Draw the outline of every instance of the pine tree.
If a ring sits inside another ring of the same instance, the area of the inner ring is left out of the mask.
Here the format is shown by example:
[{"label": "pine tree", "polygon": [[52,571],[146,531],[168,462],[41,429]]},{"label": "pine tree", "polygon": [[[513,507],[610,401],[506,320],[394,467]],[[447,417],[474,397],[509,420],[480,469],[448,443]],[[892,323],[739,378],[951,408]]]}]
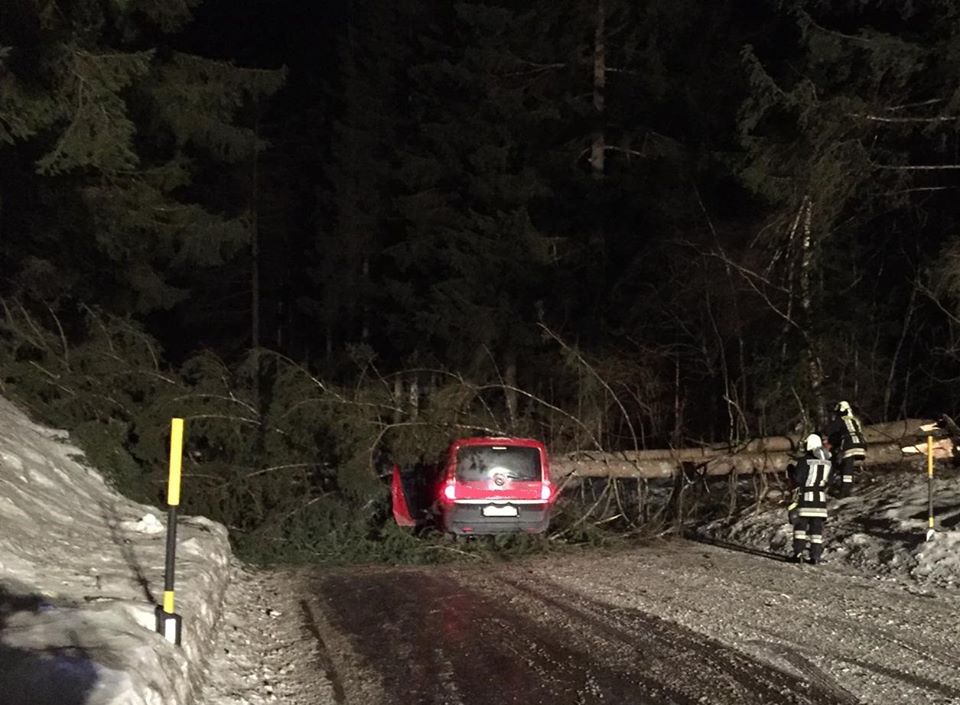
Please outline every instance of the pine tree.
[{"label": "pine tree", "polygon": [[382,304],[383,252],[398,229],[394,199],[399,191],[396,174],[397,155],[404,132],[410,128],[407,100],[409,84],[405,74],[412,51],[408,35],[422,20],[423,7],[416,0],[388,3],[372,0],[353,2],[339,48],[337,113],[331,138],[331,160],[325,176],[330,184],[330,198],[320,207],[323,217],[318,231],[313,276],[319,291],[311,306],[321,326],[328,359],[334,353],[342,355],[347,346],[370,342],[379,317],[376,309]]},{"label": "pine tree", "polygon": [[[918,273],[943,247],[942,233],[955,221],[949,199],[958,169],[951,158],[956,146],[955,86],[958,10],[952,2],[932,2],[920,8],[909,2],[863,3],[786,3],[782,25],[775,30],[782,41],[772,58],[749,48],[744,54],[753,89],[740,114],[741,136],[749,156],[742,171],[744,181],[778,210],[763,242],[775,266],[774,275],[788,292],[781,309],[791,314],[792,323],[784,328],[806,353],[814,401],[822,405],[826,397],[859,392],[878,415],[891,412],[891,391],[914,306]],[[880,357],[866,342],[883,341]]]},{"label": "pine tree", "polygon": [[13,274],[16,288],[50,299],[62,297],[105,305],[115,311],[144,313],[166,309],[186,299],[200,272],[222,265],[247,246],[250,229],[243,200],[238,208],[231,198],[212,199],[208,194],[217,190],[216,166],[247,161],[260,147],[252,131],[238,122],[246,105],[277,90],[283,77],[280,72],[239,69],[229,64],[171,51],[160,44],[165,33],[179,29],[189,20],[191,3],[180,0],[153,2],[116,2],[81,0],[71,3],[17,3],[0,28],[0,45],[4,46],[0,96],[0,149],[7,165],[0,190],[4,200],[2,267]]},{"label": "pine tree", "polygon": [[[511,64],[509,38],[516,18],[510,10],[465,2],[434,19],[434,25],[420,35],[418,59],[410,69],[412,117],[416,127],[402,144],[398,174],[405,191],[397,203],[404,230],[390,251],[389,289],[402,308],[390,320],[391,335],[408,353],[424,356],[433,351],[440,365],[472,371],[493,362],[511,378],[521,353],[535,343],[537,312],[548,289],[550,257],[549,241],[532,223],[531,207],[547,191],[536,171],[530,140],[537,122],[523,104],[524,96],[507,74]],[[456,45],[449,38],[460,37]]]}]

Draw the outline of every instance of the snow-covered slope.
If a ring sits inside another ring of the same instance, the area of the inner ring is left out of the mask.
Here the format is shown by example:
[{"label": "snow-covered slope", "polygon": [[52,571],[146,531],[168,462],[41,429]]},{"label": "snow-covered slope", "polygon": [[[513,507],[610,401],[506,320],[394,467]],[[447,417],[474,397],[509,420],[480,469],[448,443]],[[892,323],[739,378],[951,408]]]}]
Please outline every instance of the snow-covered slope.
[{"label": "snow-covered slope", "polygon": [[[829,565],[851,568],[868,575],[880,577],[907,577],[945,587],[960,587],[960,478],[956,469],[938,469],[934,483],[934,502],[937,532],[932,542],[924,540],[928,523],[928,493],[926,472],[918,465],[915,469],[893,472],[870,472],[859,479],[855,497],[829,501],[830,514],[825,533],[825,559]],[[700,536],[758,550],[789,554],[792,541],[792,527],[788,524],[784,507],[772,504],[748,509],[732,519],[713,522],[699,529]]]},{"label": "snow-covered slope", "polygon": [[35,425],[9,401],[0,398],[0,702],[7,705],[182,705],[192,702],[209,651],[229,577],[230,553],[225,528],[200,516],[182,519],[178,531],[176,611],[184,617],[183,646],[178,648],[154,632],[156,602],[162,599],[165,531],[165,512],[133,502],[112,491],[97,472],[78,462],[82,453],[68,443],[67,434]]}]

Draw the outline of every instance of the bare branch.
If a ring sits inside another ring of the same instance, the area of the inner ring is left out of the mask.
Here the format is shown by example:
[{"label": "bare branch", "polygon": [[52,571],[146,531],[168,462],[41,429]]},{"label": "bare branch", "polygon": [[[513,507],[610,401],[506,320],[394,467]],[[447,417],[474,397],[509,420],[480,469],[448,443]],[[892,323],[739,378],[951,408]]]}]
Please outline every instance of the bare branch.
[{"label": "bare branch", "polygon": [[[493,367],[499,381],[499,387],[505,391],[508,390],[507,384],[502,375],[497,362],[493,354],[488,345],[484,344],[483,348]],[[497,420],[495,415],[485,400],[482,396],[480,398],[485,410],[487,411],[491,418],[495,421]],[[515,421],[511,413],[510,423],[515,425]]]},{"label": "bare branch", "polygon": [[874,165],[877,169],[900,171],[947,171],[960,170],[960,164],[944,164],[942,165]]},{"label": "bare branch", "polygon": [[937,186],[933,187],[918,187],[899,190],[886,192],[884,195],[898,195],[922,192],[937,192],[942,191],[955,190],[960,187],[954,186]]},{"label": "bare branch", "polygon": [[918,282],[916,286],[919,291],[927,296],[948,319],[954,323],[960,326],[960,318],[950,311],[944,306],[935,292],[934,292],[924,285]]},{"label": "bare branch", "polygon": [[278,465],[260,469],[246,474],[243,476],[245,479],[265,474],[279,470],[314,467],[321,467],[321,463],[295,463],[289,464]]},{"label": "bare branch", "polygon": [[261,425],[260,421],[256,419],[252,419],[244,417],[216,414],[199,414],[183,417],[188,420],[217,419],[235,421],[252,425]]},{"label": "bare branch", "polygon": [[897,105],[887,107],[886,110],[893,112],[900,110],[920,107],[924,107],[936,104],[942,103],[944,99],[936,98],[923,101]]},{"label": "bare branch", "polygon": [[87,312],[88,316],[94,320],[103,334],[113,358],[118,360],[120,359],[116,352],[113,342],[112,337],[109,333],[100,316],[96,313],[87,304],[81,304],[81,309]]},{"label": "bare branch", "polygon": [[239,404],[243,406],[254,414],[257,414],[256,409],[251,405],[237,398],[232,394],[228,396],[208,393],[192,393],[173,398],[172,401],[177,402],[193,399],[214,399]]},{"label": "bare branch", "polygon": [[[619,152],[631,156],[646,158],[650,155],[643,151],[608,144],[603,147],[603,152]],[[582,150],[577,156],[576,161],[579,161],[593,150],[592,146]]]},{"label": "bare branch", "polygon": [[20,301],[17,301],[17,305],[22,315],[24,320],[37,337],[36,340],[39,347],[52,353],[49,346],[44,341],[44,334],[34,321]]},{"label": "bare branch", "polygon": [[588,435],[597,450],[602,451],[603,449],[599,441],[593,434],[591,430],[578,418],[572,414],[537,396],[520,388],[504,384],[496,385],[485,385],[474,388],[479,392],[487,389],[494,388],[512,391],[533,401],[563,416],[577,425]]},{"label": "bare branch", "polygon": [[921,117],[889,117],[871,114],[853,113],[847,115],[851,117],[861,118],[872,122],[887,123],[900,123],[904,124],[917,123],[927,124],[960,121],[960,116],[943,116]]},{"label": "bare branch", "polygon": [[69,356],[69,349],[64,331],[59,318],[48,303],[43,302],[54,321],[60,337],[63,354],[63,365],[68,370],[70,369]]},{"label": "bare branch", "polygon": [[567,64],[563,62],[551,63],[539,63],[521,59],[521,63],[531,67],[526,70],[509,72],[502,75],[506,77],[531,76],[553,70],[566,68]]},{"label": "bare branch", "polygon": [[573,349],[546,325],[541,322],[538,325],[547,335],[561,346],[565,350],[569,353],[574,355],[580,364],[584,366],[591,374],[609,393],[618,407],[630,431],[634,446],[634,450],[639,450],[639,442],[629,414],[618,396],[606,381],[583,357],[578,351]]}]

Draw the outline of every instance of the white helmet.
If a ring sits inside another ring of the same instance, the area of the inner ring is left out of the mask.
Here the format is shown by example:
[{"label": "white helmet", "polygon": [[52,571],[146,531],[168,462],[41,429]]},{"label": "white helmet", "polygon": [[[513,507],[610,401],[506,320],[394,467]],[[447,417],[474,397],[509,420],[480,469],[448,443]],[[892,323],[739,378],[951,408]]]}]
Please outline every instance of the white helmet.
[{"label": "white helmet", "polygon": [[822,447],[822,441],[821,437],[817,434],[811,434],[806,437],[805,443],[805,447],[806,451],[813,451],[817,449]]},{"label": "white helmet", "polygon": [[846,415],[851,413],[851,407],[848,401],[841,401],[836,404],[835,409],[836,412],[841,415]]}]

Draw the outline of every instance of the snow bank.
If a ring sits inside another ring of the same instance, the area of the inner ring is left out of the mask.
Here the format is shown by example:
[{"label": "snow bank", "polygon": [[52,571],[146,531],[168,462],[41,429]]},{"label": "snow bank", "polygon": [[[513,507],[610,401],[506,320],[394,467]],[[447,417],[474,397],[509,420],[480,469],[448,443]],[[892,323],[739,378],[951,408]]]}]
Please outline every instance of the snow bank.
[{"label": "snow bank", "polygon": [[[861,573],[883,577],[910,577],[917,581],[948,587],[960,586],[960,477],[955,469],[938,470],[934,482],[934,502],[937,533],[931,542],[924,540],[928,524],[928,493],[926,472],[919,467],[908,471],[864,473],[857,484],[857,494],[849,498],[830,501],[830,517],[827,522],[824,555],[828,563],[848,566]],[[789,554],[792,542],[792,527],[787,523],[785,507],[772,503],[758,509],[749,509],[731,519],[716,521],[699,528],[696,532],[703,538],[722,541],[756,550]]]},{"label": "snow bank", "polygon": [[176,610],[184,619],[183,647],[177,648],[155,633],[155,604],[162,599],[165,540],[165,512],[130,501],[110,489],[99,474],[81,463],[81,451],[67,443],[67,434],[35,425],[10,402],[0,398],[0,701],[7,705],[183,705],[193,701],[212,642],[229,577],[230,552],[225,528],[202,517],[183,518],[178,528]]}]

